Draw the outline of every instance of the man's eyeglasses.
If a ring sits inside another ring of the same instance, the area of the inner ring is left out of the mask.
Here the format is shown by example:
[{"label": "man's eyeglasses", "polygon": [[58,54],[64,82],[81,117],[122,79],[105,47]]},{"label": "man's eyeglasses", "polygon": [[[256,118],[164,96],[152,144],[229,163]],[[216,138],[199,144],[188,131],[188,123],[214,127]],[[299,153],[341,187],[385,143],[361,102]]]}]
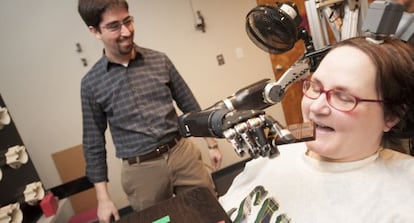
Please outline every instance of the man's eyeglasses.
[{"label": "man's eyeglasses", "polygon": [[130,16],[125,19],[126,20],[120,21],[116,21],[109,23],[102,27],[112,32],[118,32],[122,29],[122,25],[123,25],[128,28],[133,24],[134,20],[132,16]]},{"label": "man's eyeglasses", "polygon": [[359,98],[345,91],[338,89],[324,90],[322,84],[308,80],[303,80],[303,92],[306,97],[314,100],[318,98],[322,93],[326,94],[327,101],[330,106],[337,110],[344,112],[349,112],[353,110],[357,106],[359,102],[383,102],[382,100],[364,99]]}]

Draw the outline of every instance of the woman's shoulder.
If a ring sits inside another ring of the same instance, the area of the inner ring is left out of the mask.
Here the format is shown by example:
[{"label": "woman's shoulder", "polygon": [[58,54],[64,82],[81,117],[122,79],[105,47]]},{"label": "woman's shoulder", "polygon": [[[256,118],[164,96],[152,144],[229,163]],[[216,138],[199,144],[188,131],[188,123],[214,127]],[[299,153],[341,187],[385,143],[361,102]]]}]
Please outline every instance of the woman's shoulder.
[{"label": "woman's shoulder", "polygon": [[397,168],[403,170],[407,170],[413,173],[414,173],[414,157],[410,155],[393,150],[391,149],[385,148],[381,150],[379,155],[382,160],[388,165],[386,166]]},{"label": "woman's shoulder", "polygon": [[410,155],[400,152],[387,148],[382,148],[380,152],[380,156],[385,160],[393,161],[404,160],[410,161],[414,162],[414,157]]}]

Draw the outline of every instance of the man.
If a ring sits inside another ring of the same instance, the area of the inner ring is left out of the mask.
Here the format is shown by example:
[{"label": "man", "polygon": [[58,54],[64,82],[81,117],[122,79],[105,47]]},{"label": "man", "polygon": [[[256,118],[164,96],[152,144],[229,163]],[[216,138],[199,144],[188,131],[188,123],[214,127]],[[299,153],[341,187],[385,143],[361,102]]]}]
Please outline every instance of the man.
[{"label": "man", "polygon": [[[133,42],[134,32],[134,21],[128,10],[128,3],[124,0],[78,0],[78,11],[91,33],[98,39],[102,41],[104,48],[104,54],[82,79],[81,86],[82,111],[83,115],[83,144],[86,163],[86,174],[97,190],[98,208],[98,217],[101,222],[108,222],[112,215],[116,221],[120,217],[107,189],[107,171],[105,141],[104,133],[108,123],[116,150],[116,157],[123,159],[122,170],[122,185],[134,210],[138,211],[192,187],[200,186],[207,187],[214,193],[214,186],[210,175],[206,169],[202,160],[200,151],[188,140],[180,137],[178,131],[177,115],[173,104],[173,100],[184,113],[198,111],[200,107],[189,88],[172,63],[165,54],[138,46]],[[222,156],[214,139],[206,138],[213,167],[218,168],[221,163]]]}]

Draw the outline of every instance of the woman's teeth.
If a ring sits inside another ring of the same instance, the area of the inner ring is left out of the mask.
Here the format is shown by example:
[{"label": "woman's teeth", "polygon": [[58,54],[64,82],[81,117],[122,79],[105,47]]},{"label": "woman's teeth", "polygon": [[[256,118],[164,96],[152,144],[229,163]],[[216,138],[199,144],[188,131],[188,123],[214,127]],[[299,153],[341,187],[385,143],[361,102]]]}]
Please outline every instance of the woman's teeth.
[{"label": "woman's teeth", "polygon": [[318,124],[315,124],[315,126],[318,130],[319,129],[327,131],[334,131],[334,129],[330,127]]}]

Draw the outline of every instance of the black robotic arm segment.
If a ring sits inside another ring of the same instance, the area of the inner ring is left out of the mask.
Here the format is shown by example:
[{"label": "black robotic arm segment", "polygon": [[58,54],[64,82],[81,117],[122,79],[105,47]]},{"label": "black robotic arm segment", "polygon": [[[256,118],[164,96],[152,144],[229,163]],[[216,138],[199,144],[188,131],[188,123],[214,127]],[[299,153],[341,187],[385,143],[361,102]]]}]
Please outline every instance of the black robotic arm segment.
[{"label": "black robotic arm segment", "polygon": [[231,111],[234,110],[245,110],[254,109],[258,110],[266,108],[272,105],[264,97],[263,93],[265,89],[268,85],[271,79],[262,79],[239,90],[231,96],[230,96],[225,99],[218,102],[205,110],[218,109],[227,109]]},{"label": "black robotic arm segment", "polygon": [[180,116],[178,121],[180,134],[184,137],[196,136],[197,137],[210,137],[223,138],[223,130],[222,126],[224,121],[225,116],[229,113],[229,110],[223,109],[209,109],[211,110],[206,110],[198,112],[191,113],[187,113]]},{"label": "black robotic arm segment", "polygon": [[257,116],[264,113],[264,111],[258,110],[251,110],[231,111],[227,109],[210,109],[197,112],[184,114],[180,116],[178,121],[180,134],[184,137],[189,137],[193,136],[198,137],[208,137],[223,138],[226,136],[222,133],[228,129],[241,122],[244,122],[250,118]]}]

